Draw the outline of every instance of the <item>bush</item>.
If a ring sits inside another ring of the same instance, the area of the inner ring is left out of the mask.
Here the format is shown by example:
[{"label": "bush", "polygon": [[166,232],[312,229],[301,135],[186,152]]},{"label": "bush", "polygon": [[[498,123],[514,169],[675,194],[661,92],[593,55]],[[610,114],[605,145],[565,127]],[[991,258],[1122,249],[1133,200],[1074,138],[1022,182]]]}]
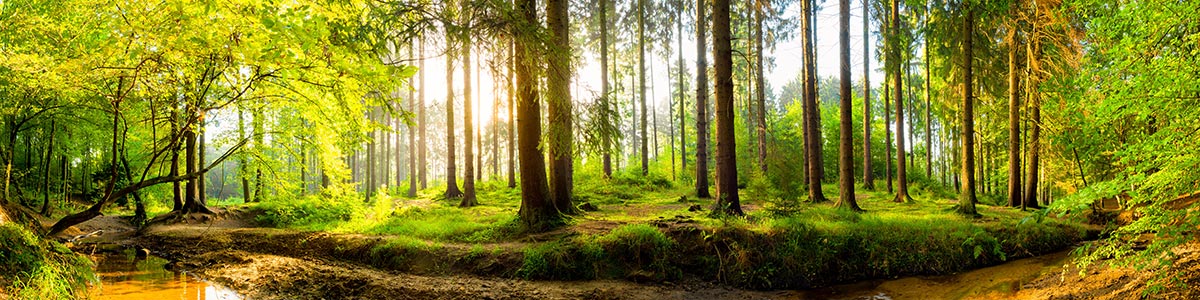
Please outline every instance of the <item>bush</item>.
[{"label": "bush", "polygon": [[363,203],[357,199],[331,198],[316,196],[309,196],[301,198],[285,200],[281,199],[273,199],[265,201],[254,208],[262,212],[256,217],[257,221],[269,226],[278,227],[305,226],[310,227],[325,227],[337,222],[349,221],[364,214],[365,207]]}]

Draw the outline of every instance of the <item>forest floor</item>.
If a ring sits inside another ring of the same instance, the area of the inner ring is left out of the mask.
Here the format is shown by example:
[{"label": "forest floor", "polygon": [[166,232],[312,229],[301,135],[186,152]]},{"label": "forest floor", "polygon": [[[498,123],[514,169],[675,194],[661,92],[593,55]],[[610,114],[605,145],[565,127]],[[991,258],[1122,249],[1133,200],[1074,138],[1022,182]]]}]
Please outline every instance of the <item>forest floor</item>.
[{"label": "forest floor", "polygon": [[[620,248],[600,242],[631,225],[648,224],[677,243],[668,256],[706,255],[688,247],[692,242],[712,246],[713,241],[689,241],[689,232],[699,231],[713,240],[750,243],[737,237],[749,233],[751,238],[772,239],[778,223],[791,219],[774,216],[777,204],[754,201],[745,204],[749,220],[712,219],[701,202],[681,199],[676,189],[633,189],[615,185],[610,191],[583,190],[581,199],[600,209],[573,219],[569,225],[550,233],[528,234],[504,232],[516,211],[511,190],[496,187],[480,194],[483,206],[463,211],[433,195],[393,201],[388,209],[368,208],[369,218],[345,222],[298,224],[275,229],[262,221],[275,212],[255,204],[226,206],[215,216],[193,216],[136,230],[120,217],[104,216],[78,226],[77,235],[104,229],[104,234],[79,240],[72,247],[81,253],[114,252],[143,248],[173,261],[171,268],[185,270],[231,288],[253,299],[670,299],[1135,299],[1152,279],[1153,273],[1124,268],[1091,268],[1081,277],[1062,246],[1042,249],[1007,249],[1009,262],[997,265],[1001,260],[976,266],[976,270],[956,269],[930,276],[928,271],[900,271],[884,276],[866,274],[810,284],[817,289],[779,289],[738,282],[733,272],[755,272],[759,270],[733,267],[739,259],[761,264],[763,257],[726,253],[715,278],[700,273],[709,269],[688,265],[694,261],[642,258],[646,251],[620,252],[622,260],[639,260],[638,264],[607,267],[609,260],[591,260],[580,278],[577,265],[561,262],[580,258],[576,252],[548,252],[538,249],[579,247],[575,243],[597,243],[610,252]],[[844,228],[847,223],[863,223],[875,227],[889,227],[892,221],[939,224],[952,221],[985,227],[1023,219],[1029,214],[1001,207],[979,206],[985,218],[975,220],[947,217],[943,211],[954,202],[932,192],[917,195],[918,204],[896,205],[884,193],[860,193],[860,204],[873,215],[864,219],[845,220],[825,204],[806,204],[799,218],[828,219],[808,226],[845,234],[880,235],[876,232],[857,232]],[[1177,250],[1182,256],[1171,269],[1187,276],[1184,287],[1168,288],[1167,298],[1190,298],[1200,295],[1196,278],[1200,278],[1200,245],[1190,244]],[[738,248],[721,244],[732,252],[773,251],[778,245],[767,243]],[[670,262],[684,265],[676,269],[651,267],[649,262]],[[801,276],[785,270],[755,280]],[[730,234],[717,228],[731,226],[746,229]],[[543,257],[546,265],[531,264],[530,256]],[[931,260],[957,264],[952,257],[935,257]],[[923,231],[933,239],[937,233],[920,226]],[[883,228],[884,232],[908,230],[903,228]]]}]

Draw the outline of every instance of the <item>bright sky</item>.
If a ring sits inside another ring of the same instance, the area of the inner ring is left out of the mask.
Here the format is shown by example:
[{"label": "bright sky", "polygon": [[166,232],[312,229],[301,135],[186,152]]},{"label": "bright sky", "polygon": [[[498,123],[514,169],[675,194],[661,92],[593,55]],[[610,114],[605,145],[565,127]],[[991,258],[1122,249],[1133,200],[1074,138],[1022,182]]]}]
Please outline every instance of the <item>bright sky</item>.
[{"label": "bright sky", "polygon": [[[836,3],[826,3],[818,13],[816,25],[817,35],[817,64],[819,76],[836,76],[839,68],[838,41],[838,19]],[[802,61],[801,42],[798,36],[792,40],[778,44],[774,51],[768,51],[767,56],[775,58],[775,67],[767,70],[766,79],[776,93],[787,83],[799,75]],[[496,85],[486,64],[492,55],[484,52],[481,60],[478,52],[474,54],[472,64],[485,63],[482,74],[476,74],[473,67],[472,77],[479,75],[479,81],[473,84],[473,99],[476,103],[475,109],[476,125],[490,121],[494,97],[506,97],[503,82]],[[659,107],[669,105],[670,82],[667,66],[676,66],[677,54],[668,59],[647,53],[648,95],[652,96],[650,104]],[[425,88],[427,92],[425,101],[429,105],[443,105],[446,91],[444,57],[440,55],[443,45],[427,45],[425,66],[427,82]],[[598,53],[587,52],[582,54],[586,58],[581,65],[575,65],[578,83],[572,85],[572,95],[588,98],[600,91],[600,72]],[[861,80],[862,64],[862,34],[861,1],[852,1],[850,25],[852,77],[856,81]],[[690,34],[683,41],[685,65],[690,74],[695,74],[695,59],[696,55],[694,38]],[[461,100],[461,90],[463,86],[461,65],[455,65],[454,87],[457,91],[456,98]],[[876,83],[882,81],[882,74],[876,70],[881,66],[872,53],[871,69],[871,81]],[[785,10],[785,18],[797,18],[800,14],[799,5],[794,5]],[[876,38],[872,36],[871,42],[874,53]],[[433,37],[436,43],[440,43],[440,37]],[[708,65],[712,66],[711,51]],[[651,90],[648,86],[652,84],[656,87]]]}]

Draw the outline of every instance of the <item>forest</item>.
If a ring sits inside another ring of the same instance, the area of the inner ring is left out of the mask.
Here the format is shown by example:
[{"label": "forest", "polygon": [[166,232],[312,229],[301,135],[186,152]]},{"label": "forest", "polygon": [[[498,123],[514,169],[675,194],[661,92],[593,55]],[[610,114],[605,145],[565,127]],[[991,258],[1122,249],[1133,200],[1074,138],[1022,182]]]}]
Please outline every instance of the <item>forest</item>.
[{"label": "forest", "polygon": [[985,299],[1198,299],[1200,291],[1200,162],[1200,2],[1158,0],[379,0],[0,0],[0,299]]}]

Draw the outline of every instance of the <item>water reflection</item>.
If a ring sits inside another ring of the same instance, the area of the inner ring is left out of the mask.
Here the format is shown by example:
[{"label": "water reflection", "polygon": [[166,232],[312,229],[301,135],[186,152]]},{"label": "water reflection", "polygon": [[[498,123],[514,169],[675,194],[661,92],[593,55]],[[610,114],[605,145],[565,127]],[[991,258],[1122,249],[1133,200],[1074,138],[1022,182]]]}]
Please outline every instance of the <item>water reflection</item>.
[{"label": "water reflection", "polygon": [[169,262],[163,258],[152,256],[139,260],[131,252],[123,255],[100,255],[92,257],[97,263],[96,273],[100,278],[100,284],[91,288],[91,298],[103,300],[112,299],[177,299],[200,300],[238,300],[244,298],[231,289],[200,280],[193,275],[167,270],[164,266]]}]

